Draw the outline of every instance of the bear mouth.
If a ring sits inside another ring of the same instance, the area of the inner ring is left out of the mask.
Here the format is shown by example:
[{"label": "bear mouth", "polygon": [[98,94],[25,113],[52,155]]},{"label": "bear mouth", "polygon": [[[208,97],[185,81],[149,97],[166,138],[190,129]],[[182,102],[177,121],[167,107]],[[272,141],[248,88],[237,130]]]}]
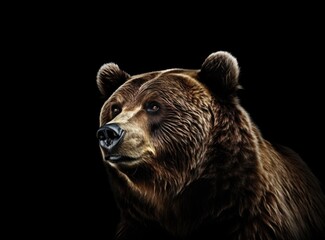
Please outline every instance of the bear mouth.
[{"label": "bear mouth", "polygon": [[135,160],[136,159],[126,156],[119,155],[115,154],[112,154],[114,155],[109,155],[105,156],[105,160],[113,163],[131,162]]}]

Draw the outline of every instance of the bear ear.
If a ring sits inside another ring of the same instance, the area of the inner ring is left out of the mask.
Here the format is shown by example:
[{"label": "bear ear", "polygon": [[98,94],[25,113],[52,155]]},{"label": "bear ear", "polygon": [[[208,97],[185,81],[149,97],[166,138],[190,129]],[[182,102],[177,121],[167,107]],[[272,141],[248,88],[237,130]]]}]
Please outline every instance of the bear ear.
[{"label": "bear ear", "polygon": [[236,91],[242,87],[238,84],[239,70],[238,64],[236,58],[232,56],[229,52],[222,51],[218,51],[211,54],[206,58],[202,65],[201,69],[199,73],[200,81],[206,85],[219,99],[227,100],[231,99],[236,96]]},{"label": "bear ear", "polygon": [[98,88],[102,95],[106,97],[110,96],[115,90],[127,80],[130,76],[129,74],[121,70],[117,64],[113,63],[107,63],[102,66],[99,70],[97,74],[97,80],[96,78]]}]

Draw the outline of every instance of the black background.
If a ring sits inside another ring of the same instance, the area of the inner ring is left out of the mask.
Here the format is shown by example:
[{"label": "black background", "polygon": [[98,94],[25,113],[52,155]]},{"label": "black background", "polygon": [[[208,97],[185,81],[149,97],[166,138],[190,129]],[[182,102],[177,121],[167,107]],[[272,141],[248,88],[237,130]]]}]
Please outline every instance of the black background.
[{"label": "black background", "polygon": [[[32,136],[36,137],[37,141],[26,141],[32,161],[27,162],[23,159],[16,171],[17,175],[25,177],[17,185],[16,209],[10,222],[27,226],[24,230],[35,236],[46,237],[51,236],[99,239],[111,239],[118,219],[118,214],[101,157],[96,136],[100,107],[103,102],[96,85],[96,74],[101,65],[108,62],[114,62],[131,75],[150,71],[176,67],[183,68],[199,68],[206,57],[212,52],[222,50],[231,52],[237,59],[241,70],[239,81],[244,88],[239,94],[242,104],[267,140],[290,147],[300,154],[324,186],[322,162],[323,158],[324,133],[323,98],[324,39],[321,31],[323,27],[316,7],[279,8],[245,14],[235,19],[227,9],[201,12],[202,16],[197,16],[197,9],[179,14],[178,10],[172,10],[161,13],[134,13],[126,19],[122,7],[103,7],[100,20],[95,17],[98,10],[81,12],[76,9],[51,13],[49,18],[45,12],[39,17],[27,22],[22,21],[20,26],[24,31],[19,32],[14,44],[20,55],[15,61],[29,66],[17,78],[22,81],[20,91],[33,98],[27,105],[27,98],[18,106],[29,109],[29,113],[19,114],[18,120],[24,120],[30,124],[26,131]],[[45,27],[39,24],[45,19]],[[19,94],[15,92],[14,98]]]}]

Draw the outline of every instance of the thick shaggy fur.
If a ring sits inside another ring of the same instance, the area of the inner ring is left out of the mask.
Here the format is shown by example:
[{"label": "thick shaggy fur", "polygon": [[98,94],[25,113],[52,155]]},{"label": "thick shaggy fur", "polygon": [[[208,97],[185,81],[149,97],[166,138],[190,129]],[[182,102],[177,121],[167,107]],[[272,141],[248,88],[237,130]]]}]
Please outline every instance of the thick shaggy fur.
[{"label": "thick shaggy fur", "polygon": [[[325,237],[325,198],[318,181],[300,157],[290,149],[274,146],[263,138],[245,110],[241,106],[235,92],[240,88],[238,81],[239,71],[237,60],[228,52],[216,52],[207,57],[200,70],[174,69],[152,72],[131,76],[112,63],[103,65],[99,71],[97,79],[98,86],[103,95],[109,96],[102,108],[100,116],[100,127],[110,123],[118,124],[125,132],[123,139],[112,152],[102,147],[101,149],[116,199],[121,212],[121,220],[115,239],[212,239],[287,240],[320,239]],[[109,161],[111,154],[121,156],[123,161]]]}]

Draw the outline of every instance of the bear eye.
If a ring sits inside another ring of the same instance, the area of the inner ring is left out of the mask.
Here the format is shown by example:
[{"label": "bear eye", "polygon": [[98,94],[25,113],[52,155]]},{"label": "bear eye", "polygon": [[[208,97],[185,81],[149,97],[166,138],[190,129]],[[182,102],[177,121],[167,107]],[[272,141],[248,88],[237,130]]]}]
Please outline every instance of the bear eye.
[{"label": "bear eye", "polygon": [[145,110],[149,113],[155,113],[159,111],[160,107],[159,103],[155,102],[156,101],[153,101],[146,103]]},{"label": "bear eye", "polygon": [[112,104],[111,110],[113,117],[117,116],[121,111],[121,107],[115,104],[113,106]]}]

